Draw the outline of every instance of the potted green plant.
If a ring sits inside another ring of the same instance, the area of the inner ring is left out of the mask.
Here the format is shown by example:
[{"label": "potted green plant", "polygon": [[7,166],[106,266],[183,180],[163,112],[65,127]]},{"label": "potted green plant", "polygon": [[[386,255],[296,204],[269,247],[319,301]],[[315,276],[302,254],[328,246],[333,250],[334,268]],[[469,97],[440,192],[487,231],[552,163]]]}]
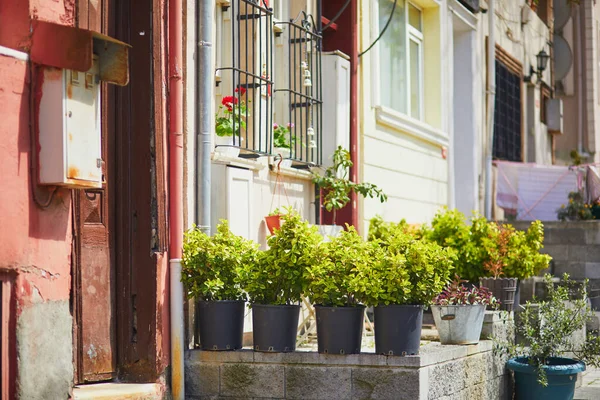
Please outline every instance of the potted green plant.
[{"label": "potted green plant", "polygon": [[317,326],[318,349],[319,353],[340,354],[360,354],[365,307],[361,304],[361,300],[366,294],[368,283],[359,277],[359,269],[370,269],[378,260],[381,249],[372,243],[364,241],[352,226],[347,226],[348,229],[321,246],[320,260],[307,269],[308,282],[307,293],[310,300],[315,305]]},{"label": "potted green plant", "polygon": [[243,270],[243,287],[248,294],[251,303],[253,327],[253,343],[255,351],[290,352],[295,350],[296,338],[300,307],[299,303],[307,285],[307,269],[318,261],[318,250],[323,238],[292,208],[286,208],[286,212],[281,215],[281,227],[267,239],[268,249],[259,253],[256,263],[247,264]]},{"label": "potted green plant", "polygon": [[236,158],[239,154],[239,148],[243,139],[241,137],[240,132],[246,129],[246,120],[250,115],[245,102],[242,98],[246,93],[246,88],[240,87],[235,89],[234,95],[223,97],[215,116],[215,129],[216,137],[215,139],[216,151]]},{"label": "potted green plant", "polygon": [[203,350],[234,350],[242,347],[244,313],[246,296],[241,286],[240,277],[240,270],[255,264],[258,247],[251,241],[235,235],[230,231],[227,220],[222,220],[218,226],[216,233],[212,238],[195,226],[185,233],[183,248],[182,271],[182,280],[188,296],[197,299],[200,341]]},{"label": "potted green plant", "polygon": [[355,192],[367,198],[373,198],[377,197],[382,203],[387,201],[387,195],[375,185],[370,183],[356,183],[349,179],[350,169],[353,165],[350,154],[347,150],[339,146],[334,152],[332,165],[325,170],[322,176],[313,170],[313,181],[321,191],[322,199],[322,205],[328,212],[332,212],[332,219],[334,226],[336,223],[336,215],[337,211],[343,208],[350,200],[350,196],[351,192]]},{"label": "potted green plant", "polygon": [[480,278],[480,285],[487,287],[491,290],[493,295],[501,301],[501,310],[512,311],[515,304],[519,304],[518,287],[519,281],[536,275],[541,271],[549,266],[551,256],[539,253],[543,245],[544,235],[543,224],[539,221],[533,221],[527,231],[519,231],[509,224],[498,224],[494,222],[488,222],[487,236],[482,239],[482,247],[485,251],[484,276]]},{"label": "potted green plant", "polygon": [[472,286],[469,288],[463,285],[466,281],[456,276],[454,280],[435,298],[431,307],[434,320],[442,344],[474,344],[478,343],[482,329],[485,310],[488,305],[494,306],[497,302],[487,287],[480,287]]},{"label": "potted green plant", "polygon": [[[551,275],[547,274],[545,280],[547,297],[536,304],[528,301],[516,320],[516,334],[524,339],[522,344],[516,344],[511,340],[502,340],[494,339],[494,352],[499,355],[511,357],[507,363],[507,367],[514,372],[516,398],[521,399],[537,400],[568,399],[573,398],[577,374],[585,370],[585,364],[600,367],[600,337],[589,334],[586,341],[581,347],[575,346],[571,339],[575,332],[585,328],[587,321],[592,317],[592,312],[587,302],[585,290],[588,282],[576,284],[565,273],[559,285],[555,286]],[[574,357],[564,356],[572,353]]]},{"label": "potted green plant", "polygon": [[268,214],[265,218],[265,222],[268,230],[271,235],[275,233],[276,230],[280,229],[281,225],[281,212],[278,208]]},{"label": "potted green plant", "polygon": [[293,123],[289,123],[284,126],[273,122],[273,150],[275,155],[281,155],[283,160],[281,166],[286,167],[291,167],[291,160],[289,160],[291,153],[291,148],[296,142],[296,136],[290,133],[290,130],[295,127]]},{"label": "potted green plant", "polygon": [[380,262],[376,263],[372,268],[361,270],[361,280],[367,283],[365,303],[370,306],[374,306],[375,338],[376,353],[388,355],[413,355],[419,352],[424,307],[430,304],[434,297],[439,294],[449,281],[455,256],[451,249],[443,248],[436,243],[421,239],[407,230],[405,226],[397,225],[390,230],[382,230],[380,225],[372,225],[369,234],[371,239],[382,247],[383,255]]}]

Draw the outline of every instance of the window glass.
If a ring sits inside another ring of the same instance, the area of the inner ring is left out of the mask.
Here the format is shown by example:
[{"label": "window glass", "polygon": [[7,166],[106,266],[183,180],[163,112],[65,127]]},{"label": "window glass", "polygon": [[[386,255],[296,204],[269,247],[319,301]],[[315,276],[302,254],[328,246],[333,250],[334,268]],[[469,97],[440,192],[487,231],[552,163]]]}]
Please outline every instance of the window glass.
[{"label": "window glass", "polygon": [[411,115],[413,118],[420,119],[421,115],[421,101],[420,97],[421,89],[421,81],[420,77],[421,65],[420,43],[417,42],[411,39],[410,42],[410,88],[411,86],[410,95],[410,103]]},{"label": "window glass", "polygon": [[408,7],[409,9],[408,20],[409,18],[409,24],[414,28],[421,32],[422,32],[421,19],[421,12],[418,8],[413,5],[409,3]]},{"label": "window glass", "polygon": [[[387,30],[379,42],[380,44],[380,99],[382,105],[403,113],[408,113],[407,99],[408,79],[407,65],[406,42],[405,3],[402,0],[398,1],[391,21]],[[382,29],[388,21],[393,6],[393,2],[388,0],[379,0],[379,28]]]}]

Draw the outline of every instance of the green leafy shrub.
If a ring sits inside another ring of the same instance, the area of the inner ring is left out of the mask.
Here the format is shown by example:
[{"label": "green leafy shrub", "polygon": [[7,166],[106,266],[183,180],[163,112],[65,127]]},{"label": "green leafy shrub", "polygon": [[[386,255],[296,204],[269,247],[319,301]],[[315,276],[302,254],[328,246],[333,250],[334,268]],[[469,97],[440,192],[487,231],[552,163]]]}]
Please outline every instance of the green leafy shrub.
[{"label": "green leafy shrub", "polygon": [[319,260],[322,238],[317,232],[317,228],[309,226],[308,222],[302,220],[301,216],[291,208],[286,208],[286,212],[281,215],[281,227],[271,236],[267,240],[269,249],[259,252],[256,263],[246,265],[243,269],[243,287],[247,292],[252,303],[280,305],[298,303],[306,288],[307,282],[306,272],[308,268],[316,264]]},{"label": "green leafy shrub", "polygon": [[325,170],[324,175],[313,173],[313,182],[324,191],[323,205],[328,212],[333,212],[333,222],[335,225],[336,217],[336,212],[344,207],[350,200],[350,193],[354,192],[361,195],[366,198],[378,198],[381,203],[387,201],[387,195],[379,188],[375,185],[370,183],[355,183],[349,179],[350,169],[353,165],[349,151],[339,146],[333,154],[333,165],[329,167]]},{"label": "green leafy shrub", "polygon": [[366,282],[359,277],[359,269],[371,269],[378,261],[383,251],[375,242],[365,242],[352,226],[347,226],[347,230],[341,232],[339,236],[332,238],[330,242],[322,244],[322,259],[307,269],[308,282],[307,294],[313,304],[328,306],[357,306],[363,299],[365,294],[369,289],[370,282]]},{"label": "green leafy shrub", "polygon": [[255,264],[258,247],[254,242],[235,235],[230,231],[227,220],[222,220],[218,226],[216,233],[212,238],[196,227],[189,230],[184,237],[182,267],[182,281],[189,296],[208,301],[221,300],[245,300],[246,296],[241,286],[240,277],[241,269]]},{"label": "green leafy shrub", "polygon": [[486,259],[486,252],[482,243],[483,239],[489,236],[489,227],[486,219],[478,216],[473,216],[471,226],[467,225],[466,216],[457,210],[451,210],[445,209],[436,214],[432,221],[430,228],[425,230],[425,236],[429,239],[444,247],[447,247],[455,250],[457,258],[455,265],[455,272],[460,276],[472,282],[476,282],[481,277],[485,275],[484,267],[484,263]]},{"label": "green leafy shrub", "polygon": [[384,253],[378,262],[374,264],[372,268],[360,268],[360,281],[366,282],[368,288],[365,292],[365,304],[373,306],[395,304],[429,304],[434,297],[441,292],[445,285],[449,282],[455,258],[455,252],[451,249],[442,247],[436,243],[423,239],[418,239],[412,234],[398,229],[392,234],[386,237],[384,242],[375,239],[374,243],[380,244]]},{"label": "green leafy shrub", "polygon": [[369,241],[377,240],[381,245],[385,246],[388,241],[389,241],[390,237],[398,233],[403,233],[410,234],[417,238],[421,237],[421,231],[417,228],[413,227],[407,223],[405,219],[403,219],[397,223],[384,221],[381,216],[377,215],[370,220],[369,228],[367,237]]},{"label": "green leafy shrub", "polygon": [[477,282],[480,278],[488,276],[502,276],[523,279],[536,275],[543,269],[548,267],[551,257],[540,253],[544,237],[543,224],[539,221],[533,221],[526,232],[517,230],[510,224],[499,224],[493,221],[488,221],[483,217],[476,214],[471,218],[469,227],[465,215],[456,210],[445,210],[437,213],[432,222],[431,227],[424,229],[424,236],[441,245],[455,250],[457,255],[456,268],[456,274],[472,282]]},{"label": "green leafy shrub", "polygon": [[586,342],[581,348],[577,348],[571,340],[573,334],[586,326],[586,322],[594,315],[587,302],[585,288],[588,284],[587,279],[583,285],[571,281],[566,273],[563,277],[560,285],[554,286],[551,275],[547,274],[545,280],[547,295],[546,299],[536,304],[528,301],[516,322],[516,333],[523,338],[525,344],[515,344],[512,340],[508,341],[494,338],[494,353],[502,355],[506,355],[510,357],[527,357],[530,364],[537,367],[538,381],[541,385],[547,386],[547,378],[543,366],[548,364],[550,357],[558,357],[567,353],[573,353],[575,358],[595,367],[600,367],[600,337],[592,335],[588,335]]},{"label": "green leafy shrub", "polygon": [[539,221],[532,222],[527,231],[518,231],[513,227],[509,225],[504,225],[504,229],[509,229],[512,233],[509,239],[508,247],[503,272],[505,276],[523,279],[533,276],[538,275],[543,269],[548,268],[551,258],[549,255],[539,253],[543,247],[544,233],[543,224]]}]

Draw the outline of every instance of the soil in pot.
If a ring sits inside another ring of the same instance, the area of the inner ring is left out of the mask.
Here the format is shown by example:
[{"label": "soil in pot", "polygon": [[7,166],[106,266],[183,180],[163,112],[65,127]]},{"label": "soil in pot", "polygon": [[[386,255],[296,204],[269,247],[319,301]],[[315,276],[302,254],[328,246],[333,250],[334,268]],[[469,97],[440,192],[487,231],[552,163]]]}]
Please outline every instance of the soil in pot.
[{"label": "soil in pot", "polygon": [[500,309],[506,311],[513,311],[515,306],[519,303],[515,303],[518,284],[518,278],[480,278],[480,285],[488,288],[492,293],[494,297],[500,301]]},{"label": "soil in pot", "polygon": [[333,307],[315,306],[317,325],[318,352],[328,354],[359,354],[361,349],[363,325],[364,321],[364,306],[349,307]]},{"label": "soil in pot", "polygon": [[507,364],[507,368],[514,371],[515,383],[515,396],[517,400],[556,400],[573,399],[577,378],[577,374],[585,370],[585,365],[581,362],[572,359],[564,358],[549,358],[549,365],[544,366],[547,375],[548,385],[545,387],[537,382],[538,378],[536,367],[528,364],[526,357],[518,357],[508,360]]},{"label": "soil in pot", "polygon": [[200,346],[204,350],[213,350],[218,351],[242,349],[245,301],[197,301],[197,312],[199,323]]},{"label": "soil in pot", "polygon": [[432,305],[431,308],[437,330],[439,334],[441,344],[475,344],[479,342],[482,329],[486,305],[477,305],[452,305],[446,306]]},{"label": "soil in pot", "polygon": [[264,352],[293,352],[296,347],[296,340],[299,317],[300,305],[272,305],[252,304],[253,342],[254,350]]},{"label": "soil in pot", "polygon": [[415,355],[419,353],[423,315],[423,305],[389,305],[387,306],[378,306],[374,308],[375,324],[375,345],[377,354],[390,355]]}]

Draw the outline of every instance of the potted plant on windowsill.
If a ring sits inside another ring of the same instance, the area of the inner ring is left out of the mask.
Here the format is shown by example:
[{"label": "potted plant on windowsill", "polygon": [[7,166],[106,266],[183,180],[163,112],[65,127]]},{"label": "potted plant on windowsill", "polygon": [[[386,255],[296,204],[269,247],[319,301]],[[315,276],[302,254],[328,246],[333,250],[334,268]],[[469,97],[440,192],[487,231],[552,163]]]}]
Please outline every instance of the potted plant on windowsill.
[{"label": "potted plant on windowsill", "polygon": [[290,352],[295,350],[301,296],[306,288],[307,283],[306,272],[308,268],[316,263],[318,258],[318,250],[322,240],[315,227],[310,227],[307,222],[302,220],[301,216],[291,208],[286,208],[286,212],[281,215],[281,227],[267,239],[268,249],[259,253],[256,263],[247,264],[243,270],[243,287],[249,295],[252,311],[254,349],[258,351],[275,352]]},{"label": "potted plant on windowsill", "polygon": [[281,163],[281,167],[291,167],[292,161],[289,159],[291,155],[291,147],[295,144],[296,140],[296,135],[290,134],[290,130],[295,127],[293,123],[289,123],[285,126],[280,125],[276,123],[273,123],[273,148],[274,154],[282,157]]},{"label": "potted plant on windowsill", "polygon": [[511,225],[488,222],[488,236],[482,239],[482,245],[486,253],[484,264],[485,275],[480,280],[480,285],[487,287],[491,290],[493,295],[500,300],[502,310],[513,311],[514,306],[518,304],[518,281],[536,275],[541,271],[548,267],[551,257],[545,254],[541,254],[540,250],[543,246],[544,235],[543,224],[539,221],[533,221],[526,232],[518,231]]},{"label": "potted plant on windowsill", "polygon": [[353,166],[349,151],[339,146],[335,151],[333,155],[333,164],[325,170],[323,176],[313,171],[313,181],[322,192],[322,205],[328,212],[332,212],[332,219],[334,226],[336,223],[336,212],[348,204],[351,192],[355,192],[367,198],[378,198],[382,203],[387,201],[387,195],[375,185],[370,183],[355,183],[349,179],[350,168]]},{"label": "potted plant on windowsill", "polygon": [[364,241],[352,226],[348,226],[346,231],[321,246],[321,259],[307,269],[308,282],[307,293],[311,302],[315,304],[317,327],[318,349],[319,353],[338,354],[360,354],[364,317],[364,305],[360,304],[368,289],[368,283],[358,275],[359,269],[370,269],[380,257],[381,249],[374,243]]},{"label": "potted plant on windowsill", "polygon": [[387,355],[413,355],[419,352],[424,307],[430,304],[434,297],[439,294],[449,281],[455,256],[451,249],[443,248],[436,243],[418,239],[415,235],[407,232],[402,226],[398,225],[392,231],[377,235],[370,228],[369,237],[380,237],[373,242],[382,246],[384,254],[380,262],[375,264],[373,268],[365,270],[361,277],[368,287],[365,303],[374,307],[375,337],[376,353]]},{"label": "potted plant on windowsill", "polygon": [[441,344],[474,344],[478,343],[481,334],[486,306],[490,305],[493,306],[498,302],[486,287],[474,287],[468,288],[463,285],[466,281],[456,276],[454,280],[435,298],[431,307],[436,327],[440,337]]},{"label": "potted plant on windowsill", "polygon": [[[553,284],[551,275],[547,274],[545,280],[547,291],[547,298],[536,305],[528,301],[516,320],[516,332],[524,341],[523,345],[510,341],[494,339],[494,350],[496,354],[512,357],[507,363],[507,367],[514,372],[516,398],[521,399],[537,400],[556,399],[573,399],[577,373],[584,371],[586,364],[600,368],[600,337],[589,334],[582,347],[577,348],[571,340],[574,333],[584,328],[593,314],[587,302],[585,290],[588,282],[577,285],[566,273],[557,287]],[[564,357],[565,353],[574,354],[574,358]]]},{"label": "potted plant on windowsill", "polygon": [[235,235],[230,231],[227,220],[222,220],[218,226],[216,234],[212,238],[195,226],[185,234],[183,249],[182,272],[182,280],[188,295],[198,300],[197,304],[198,310],[200,341],[202,350],[233,350],[242,348],[244,311],[246,296],[240,284],[240,269],[255,264],[258,247],[251,241]]},{"label": "potted plant on windowsill", "polygon": [[239,154],[239,148],[243,139],[241,137],[240,132],[246,129],[246,120],[250,115],[245,101],[240,98],[246,94],[246,88],[240,87],[235,89],[233,96],[224,96],[215,116],[215,131],[216,135],[215,142],[216,147],[215,151],[231,157],[237,157]]}]

